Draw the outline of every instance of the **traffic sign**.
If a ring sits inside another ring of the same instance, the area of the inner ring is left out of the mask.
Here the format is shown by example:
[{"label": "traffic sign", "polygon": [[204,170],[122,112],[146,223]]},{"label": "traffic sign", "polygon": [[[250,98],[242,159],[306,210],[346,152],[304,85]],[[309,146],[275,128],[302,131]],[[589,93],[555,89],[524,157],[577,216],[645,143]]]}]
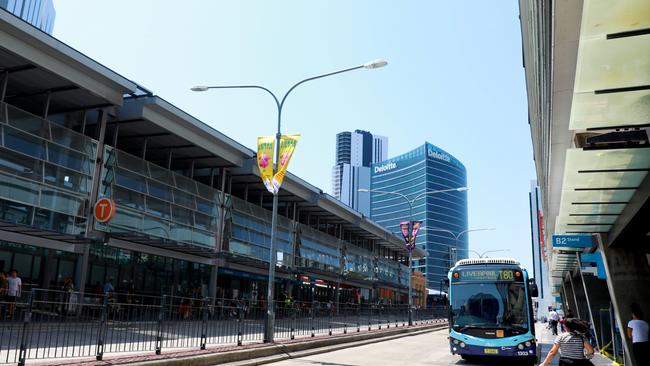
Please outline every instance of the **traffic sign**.
[{"label": "traffic sign", "polygon": [[108,198],[100,198],[96,203],[94,209],[94,216],[97,221],[101,223],[108,223],[115,215],[116,209],[114,201]]},{"label": "traffic sign", "polygon": [[593,245],[593,239],[591,235],[553,235],[552,239],[553,247],[556,248],[591,248]]}]

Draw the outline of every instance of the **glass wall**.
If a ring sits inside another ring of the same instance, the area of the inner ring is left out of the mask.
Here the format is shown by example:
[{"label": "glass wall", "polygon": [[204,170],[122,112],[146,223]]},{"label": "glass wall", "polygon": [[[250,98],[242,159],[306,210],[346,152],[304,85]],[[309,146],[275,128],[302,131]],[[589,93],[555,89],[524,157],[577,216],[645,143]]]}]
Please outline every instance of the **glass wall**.
[{"label": "glass wall", "polygon": [[24,290],[30,290],[34,288],[59,289],[62,287],[63,283],[66,278],[72,278],[74,283],[78,274],[78,265],[81,257],[77,254],[4,241],[0,241],[0,270],[7,273],[13,269],[17,270],[19,278],[21,278]]},{"label": "glass wall", "polygon": [[374,257],[371,253],[352,245],[347,245],[344,261],[344,275],[347,277],[352,279],[365,280],[369,281],[373,279],[374,275]]},{"label": "glass wall", "polygon": [[5,103],[0,103],[0,197],[0,219],[6,221],[74,235],[84,234],[86,230],[87,204],[89,197],[97,147],[96,141],[76,132],[28,113]]},{"label": "glass wall", "polygon": [[343,242],[336,238],[311,228],[303,224],[299,224],[300,239],[299,252],[296,253],[297,261],[299,267],[316,269],[338,274],[340,272],[341,264],[340,260],[341,256],[341,249]]},{"label": "glass wall", "polygon": [[[271,236],[271,212],[260,207],[235,197],[231,197],[232,202],[232,206],[230,210],[231,216],[228,239],[228,245],[223,248],[235,254],[254,258],[266,262],[269,260]],[[277,263],[288,267],[291,263],[292,247],[292,238],[291,221],[285,217],[278,215],[278,228],[277,239],[275,244],[277,252]]]},{"label": "glass wall", "polygon": [[156,237],[208,247],[215,247],[220,195],[218,190],[119,150],[106,145],[100,195],[111,197],[116,202],[117,210],[115,217],[108,225],[97,223],[96,229],[109,232],[134,232],[144,234],[150,237]]},{"label": "glass wall", "polygon": [[89,268],[86,284],[87,291],[98,292],[109,279],[117,291],[122,293],[131,292],[139,294],[159,295],[162,293],[188,297],[197,287],[200,293],[207,296],[207,285],[209,281],[211,269],[209,265],[191,262],[183,260],[149,254],[102,245],[92,245],[90,249]]}]

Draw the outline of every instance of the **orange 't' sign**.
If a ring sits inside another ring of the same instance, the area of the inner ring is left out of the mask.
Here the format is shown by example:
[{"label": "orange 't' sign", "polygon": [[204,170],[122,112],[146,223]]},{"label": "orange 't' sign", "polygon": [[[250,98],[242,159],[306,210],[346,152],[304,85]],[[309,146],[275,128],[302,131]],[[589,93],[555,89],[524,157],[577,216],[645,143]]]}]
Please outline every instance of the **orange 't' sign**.
[{"label": "orange 't' sign", "polygon": [[116,210],[114,201],[108,198],[100,198],[96,203],[94,209],[94,216],[97,221],[102,223],[106,223],[110,221],[115,215]]}]

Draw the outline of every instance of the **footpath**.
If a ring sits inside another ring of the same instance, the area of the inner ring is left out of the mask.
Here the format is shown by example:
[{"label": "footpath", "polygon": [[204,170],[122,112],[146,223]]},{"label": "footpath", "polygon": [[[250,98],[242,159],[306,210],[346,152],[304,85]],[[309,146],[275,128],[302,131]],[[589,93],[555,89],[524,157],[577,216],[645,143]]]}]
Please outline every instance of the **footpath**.
[{"label": "footpath", "polygon": [[246,366],[258,365],[338,350],[407,336],[411,336],[446,328],[447,322],[404,327],[392,328],[355,333],[316,336],[312,338],[297,338],[293,340],[283,340],[272,344],[256,343],[248,343],[241,346],[231,345],[208,347],[204,350],[198,349],[167,350],[160,355],[156,355],[151,352],[107,355],[100,361],[90,358],[53,359],[45,360],[27,360],[26,365],[43,366],[62,366],[66,365],[91,366],[125,365],[136,366],[201,366],[205,365]]},{"label": "footpath", "polygon": [[[550,350],[556,337],[552,334],[551,330],[546,328],[546,324],[540,323],[536,323],[536,333],[538,341],[538,345],[541,350],[541,354],[540,363],[543,361]],[[596,366],[612,366],[612,361],[604,356],[598,353],[597,352],[591,360],[591,362]],[[556,355],[554,361],[550,364],[553,366],[557,366],[559,363],[560,354]]]}]

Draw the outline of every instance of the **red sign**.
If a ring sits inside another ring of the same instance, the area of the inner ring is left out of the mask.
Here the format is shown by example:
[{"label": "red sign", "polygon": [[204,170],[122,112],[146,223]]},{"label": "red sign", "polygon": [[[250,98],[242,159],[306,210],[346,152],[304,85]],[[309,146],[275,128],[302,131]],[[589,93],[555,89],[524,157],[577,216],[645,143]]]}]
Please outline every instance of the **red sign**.
[{"label": "red sign", "polygon": [[94,216],[97,221],[102,223],[106,223],[110,221],[115,215],[116,208],[114,201],[108,198],[100,198],[96,203],[94,209]]},{"label": "red sign", "polygon": [[539,232],[539,241],[541,249],[543,261],[547,260],[545,244],[544,238],[543,217],[541,210],[538,210],[538,214]]}]

